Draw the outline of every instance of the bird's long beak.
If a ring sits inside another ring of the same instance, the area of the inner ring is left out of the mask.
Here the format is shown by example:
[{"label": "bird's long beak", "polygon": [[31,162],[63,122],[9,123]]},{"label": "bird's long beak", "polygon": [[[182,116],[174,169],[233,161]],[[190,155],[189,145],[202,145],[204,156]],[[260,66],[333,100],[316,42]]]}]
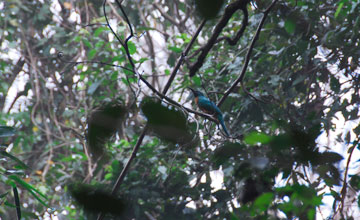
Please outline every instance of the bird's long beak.
[{"label": "bird's long beak", "polygon": [[191,93],[190,94],[187,98],[186,101],[187,102],[194,98],[194,90],[192,88],[188,87],[187,88],[193,92]]},{"label": "bird's long beak", "polygon": [[195,92],[195,90],[190,87],[187,87],[188,89],[192,91],[193,95]]}]

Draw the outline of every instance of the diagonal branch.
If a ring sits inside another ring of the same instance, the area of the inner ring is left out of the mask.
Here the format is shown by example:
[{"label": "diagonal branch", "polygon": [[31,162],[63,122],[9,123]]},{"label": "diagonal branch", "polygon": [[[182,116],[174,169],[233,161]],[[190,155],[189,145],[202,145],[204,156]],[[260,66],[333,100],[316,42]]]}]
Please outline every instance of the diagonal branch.
[{"label": "diagonal branch", "polygon": [[240,82],[242,82],[249,63],[251,54],[255,44],[258,38],[263,25],[267,16],[275,4],[278,0],[273,0],[273,1],[265,11],[261,21],[260,22],[255,34],[255,35],[253,38],[245,58],[245,62],[242,69],[239,77],[238,78],[226,92],[217,105],[219,107],[220,107],[228,96]]},{"label": "diagonal branch", "polygon": [[[236,11],[240,9],[244,11],[244,7],[246,11],[246,6],[249,2],[249,0],[238,0],[232,3],[231,3],[226,7],[224,15],[222,17],[214,29],[213,33],[211,37],[208,41],[206,45],[202,48],[201,54],[199,55],[197,60],[190,68],[189,73],[190,77],[194,76],[203,64],[204,61],[207,55],[216,42],[219,36],[223,29],[227,24],[232,16]],[[245,27],[240,29],[245,29],[246,25]],[[244,17],[248,17],[246,16],[244,15]],[[237,33],[241,32],[241,30]],[[240,36],[237,38],[240,38],[241,34]]]},{"label": "diagonal branch", "polygon": [[173,17],[166,13],[160,5],[157,4],[159,3],[153,3],[154,8],[155,8],[159,11],[161,15],[173,24],[173,25],[178,26],[180,25],[180,23],[176,21]]},{"label": "diagonal branch", "polygon": [[204,19],[198,28],[184,52],[183,52],[171,74],[169,79],[163,91],[163,94],[167,94],[165,93],[167,92],[179,69],[185,58],[189,52],[192,46],[197,38],[197,37],[204,26],[206,22]]}]

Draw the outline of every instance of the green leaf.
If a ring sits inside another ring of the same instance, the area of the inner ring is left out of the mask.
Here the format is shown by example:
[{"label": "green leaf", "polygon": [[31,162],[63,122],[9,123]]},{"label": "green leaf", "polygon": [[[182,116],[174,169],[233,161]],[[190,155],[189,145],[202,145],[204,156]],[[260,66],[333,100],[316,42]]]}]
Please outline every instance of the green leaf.
[{"label": "green leaf", "polygon": [[341,85],[340,84],[339,80],[333,76],[331,75],[330,83],[330,87],[335,93],[339,93]]},{"label": "green leaf", "polygon": [[137,33],[151,30],[155,30],[155,31],[158,29],[150,27],[146,27],[140,26],[141,27],[137,27],[137,32],[139,32]]},{"label": "green leaf", "polygon": [[132,42],[130,41],[129,40],[127,45],[129,50],[130,55],[131,55],[135,54],[137,49],[135,44]]},{"label": "green leaf", "polygon": [[318,159],[320,164],[329,163],[335,163],[340,161],[344,159],[343,156],[337,153],[333,152],[323,152],[322,154],[321,152]]},{"label": "green leaf", "polygon": [[113,174],[111,173],[107,173],[106,175],[105,173],[104,179],[107,180],[111,180],[113,176]]},{"label": "green leaf", "polygon": [[126,86],[129,86],[129,83],[125,77],[122,77],[121,80]]},{"label": "green leaf", "polygon": [[141,59],[136,62],[141,63],[142,63],[150,59],[146,58],[139,58]]},{"label": "green leaf", "polygon": [[125,56],[121,55],[117,56],[115,56],[112,58],[112,62],[117,61],[120,63],[121,63],[126,60]]},{"label": "green leaf", "polygon": [[181,34],[176,36],[176,38],[182,39],[184,42],[185,43],[189,43],[191,39],[191,37],[185,33],[183,33]]},{"label": "green leaf", "polygon": [[359,191],[360,189],[360,176],[356,175],[352,175],[354,176],[351,176],[350,183],[351,186],[357,191]]},{"label": "green leaf", "polygon": [[199,76],[195,75],[195,76],[191,78],[195,84],[196,86],[200,87],[201,85],[201,80]]},{"label": "green leaf", "polygon": [[351,133],[349,130],[345,136],[345,139],[344,140],[346,144],[349,144],[351,139]]},{"label": "green leaf", "polygon": [[89,41],[85,38],[83,38],[82,41],[86,47],[91,48],[93,48],[92,44],[89,42],[91,41]]},{"label": "green leaf", "polygon": [[356,135],[360,135],[360,123],[358,126],[353,129],[353,131]]},{"label": "green leaf", "polygon": [[296,23],[291,19],[287,19],[285,22],[284,27],[285,25],[285,30],[290,34],[294,34],[296,27]]},{"label": "green leaf", "polygon": [[0,151],[0,155],[7,157],[13,160],[19,164],[23,169],[30,169],[30,167],[29,167],[24,163],[16,157],[10,154],[5,151]]},{"label": "green leaf", "polygon": [[80,42],[82,39],[83,38],[79,35],[75,37],[72,41],[76,42]]},{"label": "green leaf", "polygon": [[104,44],[105,42],[101,40],[102,41],[98,41],[95,45],[96,48],[101,48]]},{"label": "green leaf", "polygon": [[7,137],[14,136],[16,132],[16,129],[12,127],[6,126],[0,126],[0,138],[5,137]]},{"label": "green leaf", "polygon": [[130,76],[134,76],[134,73],[130,70],[132,70],[132,67],[130,65],[126,65],[126,67],[129,69],[123,69],[123,73],[124,71],[125,75]]},{"label": "green leaf", "polygon": [[4,205],[9,207],[12,208],[16,208],[16,206],[12,204],[7,201],[6,202],[5,200]]},{"label": "green leaf", "polygon": [[246,136],[245,135],[244,142],[250,145],[255,145],[259,143],[262,144],[266,144],[270,142],[271,140],[271,136],[269,136],[263,133],[257,132],[251,132],[251,133]]},{"label": "green leaf", "polygon": [[274,196],[274,193],[270,192],[266,192],[268,193],[264,193],[258,197],[256,199],[254,202],[253,207],[261,211],[266,211],[267,207],[269,207],[269,206],[273,200]]},{"label": "green leaf", "polygon": [[315,218],[315,209],[313,208],[311,209],[307,212],[307,216],[308,218],[306,219],[310,220],[314,220]]},{"label": "green leaf", "polygon": [[21,219],[21,211],[20,206],[21,208],[20,201],[18,191],[16,186],[14,187],[13,188],[14,198],[16,206],[16,211],[18,219]]},{"label": "green leaf", "polygon": [[91,85],[88,89],[87,92],[89,95],[93,95],[98,88],[101,84],[104,79],[103,77],[101,80],[100,78],[100,80],[93,83]]},{"label": "green leaf", "polygon": [[4,192],[6,193],[0,194],[0,199],[4,198],[9,192]]},{"label": "green leaf", "polygon": [[172,68],[174,66],[177,58],[175,54],[174,53],[170,53],[169,58],[168,56],[167,64],[169,64]]},{"label": "green leaf", "polygon": [[103,17],[97,17],[93,19],[92,19],[90,23],[105,23],[106,21],[106,20],[105,16],[101,16]]},{"label": "green leaf", "polygon": [[186,143],[192,140],[192,136],[189,131],[186,118],[183,113],[175,109],[162,105],[161,102],[155,99],[147,97],[148,98],[144,98],[141,104],[141,109],[143,113],[146,117],[148,121],[148,124],[157,135],[166,140],[177,143]]},{"label": "green leaf", "polygon": [[38,196],[39,195],[45,199],[46,200],[48,200],[47,197],[38,190],[31,185],[21,179],[17,176],[13,175],[11,175],[10,174],[9,179],[11,179],[18,183],[30,192],[41,204],[47,207],[49,206]]},{"label": "green leaf", "polygon": [[118,74],[120,74],[116,71],[114,72],[110,75],[110,79],[113,81],[116,81],[118,78]]},{"label": "green leaf", "polygon": [[97,37],[104,31],[107,30],[107,27],[100,27],[96,29],[94,33],[94,36]]},{"label": "green leaf", "polygon": [[88,53],[88,59],[90,60],[94,58],[97,52],[97,50],[95,49],[91,49]]},{"label": "green leaf", "polygon": [[168,49],[176,53],[181,53],[182,51],[182,49],[178,47],[174,46],[169,46]]},{"label": "green leaf", "polygon": [[230,220],[240,220],[236,215],[236,214],[232,212],[231,214],[230,212],[231,217],[230,215]]},{"label": "green leaf", "polygon": [[75,67],[79,70],[82,70],[84,66],[83,64],[79,64]]},{"label": "green leaf", "polygon": [[336,10],[335,15],[334,13],[335,18],[337,18],[341,11],[344,5],[344,2],[340,2]]}]

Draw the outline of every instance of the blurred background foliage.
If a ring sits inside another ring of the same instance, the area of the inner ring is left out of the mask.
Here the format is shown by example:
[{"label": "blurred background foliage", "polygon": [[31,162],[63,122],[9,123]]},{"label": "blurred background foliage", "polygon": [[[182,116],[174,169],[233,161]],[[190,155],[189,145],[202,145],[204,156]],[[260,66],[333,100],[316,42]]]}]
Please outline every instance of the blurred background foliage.
[{"label": "blurred background foliage", "polygon": [[[35,1],[5,0],[0,3],[0,139],[1,148],[0,171],[0,218],[14,220],[17,214],[13,187],[17,186],[23,219],[95,219],[99,210],[108,212],[106,219],[313,219],[359,219],[359,201],[360,179],[358,165],[359,154],[360,52],[360,0],[290,0],[278,1],[269,13],[253,51],[242,86],[236,87],[221,107],[225,121],[233,138],[224,138],[213,122],[188,113],[183,109],[164,103],[138,79],[128,61],[126,51],[113,36],[106,24],[101,0],[75,0]],[[270,0],[256,0],[248,4],[249,23],[241,39],[233,47],[223,40],[216,43],[206,58],[205,63],[195,76],[189,77],[189,63],[196,61],[196,55],[213,33],[214,27],[232,0],[220,1],[213,6],[202,1],[184,1],[136,0],[122,2],[134,31],[134,36],[128,43],[128,48],[137,69],[158,91],[162,91],[170,74],[203,18],[209,18],[173,82],[167,95],[180,103],[196,109],[191,103],[186,101],[189,86],[199,89],[216,103],[238,77],[245,60],[246,53],[264,11],[271,4]],[[115,1],[107,1],[105,11],[112,26],[121,39],[125,39],[131,32]],[[111,198],[108,193],[128,160],[142,130],[147,124],[150,128],[116,196]],[[240,29],[244,14],[239,10],[231,18],[220,35],[231,37]],[[124,69],[104,63],[128,67]],[[103,201],[113,201],[109,207]]]}]

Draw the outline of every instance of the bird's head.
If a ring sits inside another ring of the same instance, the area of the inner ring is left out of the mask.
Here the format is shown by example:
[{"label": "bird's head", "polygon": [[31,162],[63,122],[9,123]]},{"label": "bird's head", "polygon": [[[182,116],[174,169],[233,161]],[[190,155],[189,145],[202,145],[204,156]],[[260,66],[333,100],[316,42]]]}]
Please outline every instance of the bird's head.
[{"label": "bird's head", "polygon": [[200,96],[204,96],[205,95],[201,92],[197,90],[191,89],[193,88],[188,87],[189,90],[191,90],[195,98]]}]

